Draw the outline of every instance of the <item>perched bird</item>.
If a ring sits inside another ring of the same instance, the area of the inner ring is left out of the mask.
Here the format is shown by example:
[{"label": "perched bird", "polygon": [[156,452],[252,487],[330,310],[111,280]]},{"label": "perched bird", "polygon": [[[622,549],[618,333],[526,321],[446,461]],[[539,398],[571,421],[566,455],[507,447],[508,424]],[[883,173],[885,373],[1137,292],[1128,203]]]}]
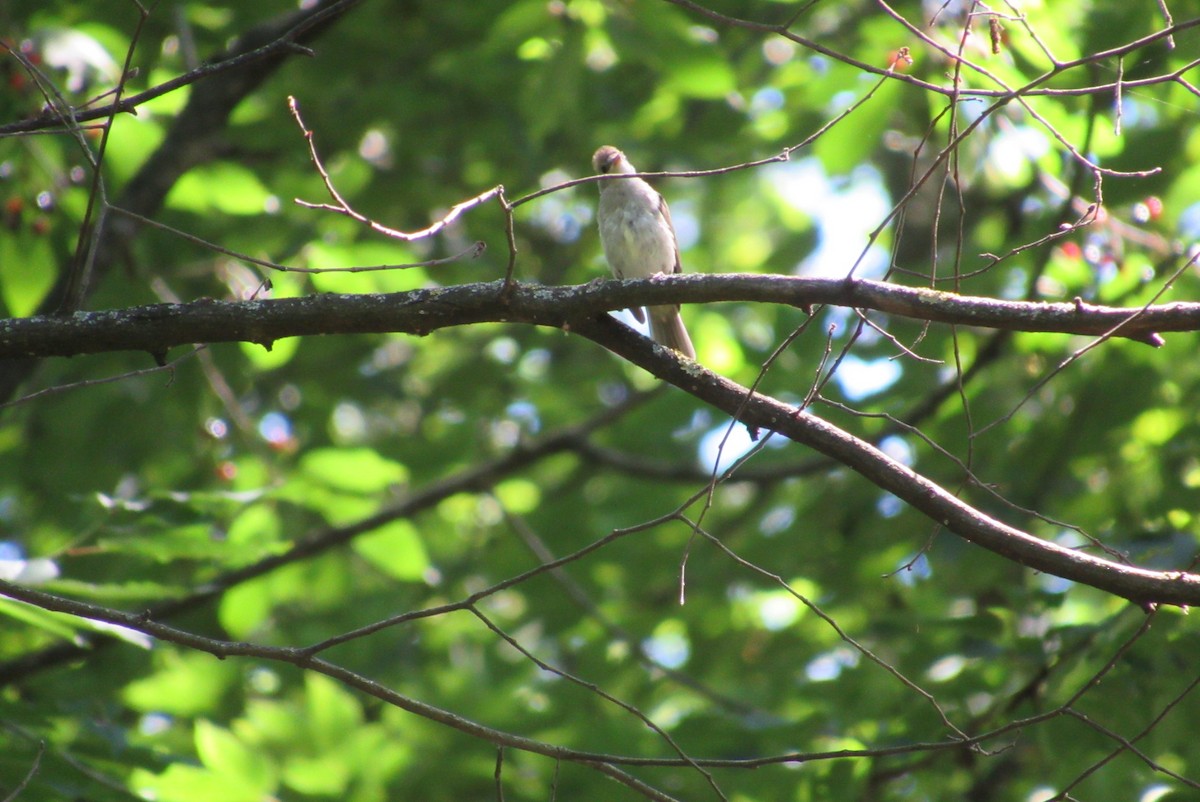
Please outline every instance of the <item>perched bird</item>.
[{"label": "perched bird", "polygon": [[[604,253],[615,278],[648,278],[656,275],[682,272],[675,232],[666,202],[658,192],[640,178],[599,182],[600,197],[597,217]],[[681,317],[678,305],[648,307],[651,336],[661,345],[672,348],[694,360],[695,352]],[[621,151],[611,146],[602,146],[593,155],[593,166],[598,174],[630,174],[638,172]],[[646,319],[641,307],[630,310],[640,323]]]}]

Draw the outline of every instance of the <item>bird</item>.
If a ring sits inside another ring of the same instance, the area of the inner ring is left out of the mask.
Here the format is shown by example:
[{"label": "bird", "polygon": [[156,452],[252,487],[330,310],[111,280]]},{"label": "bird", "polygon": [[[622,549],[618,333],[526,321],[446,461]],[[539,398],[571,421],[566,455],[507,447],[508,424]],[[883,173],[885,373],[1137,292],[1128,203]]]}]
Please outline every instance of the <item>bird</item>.
[{"label": "bird", "polygon": [[[682,272],[676,236],[667,204],[662,196],[641,178],[599,181],[600,196],[597,217],[602,247],[610,269],[616,278],[650,278],[659,274],[668,275]],[[651,337],[658,343],[695,360],[695,351],[681,317],[678,305],[648,307]],[[607,145],[598,149],[592,157],[593,167],[598,174],[635,174],[636,170],[619,148]],[[639,322],[645,322],[646,315],[640,307],[629,310]]]}]

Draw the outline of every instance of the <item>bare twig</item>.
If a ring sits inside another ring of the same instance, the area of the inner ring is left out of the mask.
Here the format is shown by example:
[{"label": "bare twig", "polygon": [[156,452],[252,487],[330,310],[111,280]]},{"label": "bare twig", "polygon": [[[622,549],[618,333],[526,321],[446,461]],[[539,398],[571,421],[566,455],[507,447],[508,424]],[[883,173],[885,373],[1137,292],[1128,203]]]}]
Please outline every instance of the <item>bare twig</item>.
[{"label": "bare twig", "polygon": [[5,796],[3,802],[15,802],[27,787],[30,782],[37,774],[40,769],[41,760],[45,752],[46,746],[44,741],[39,741],[37,751],[28,770],[22,779],[12,790],[9,794]]},{"label": "bare twig", "polygon": [[297,267],[255,257],[226,248],[179,229],[122,208],[114,206],[109,208],[111,212],[125,216],[142,224],[161,230],[205,248],[241,261],[284,273],[314,274],[337,273],[356,273],[401,270],[422,267],[438,266],[477,258],[486,250],[486,243],[478,241],[465,251],[451,256],[417,262],[388,265],[333,267]]},{"label": "bare twig", "polygon": [[[139,16],[126,51],[124,62],[117,85],[113,91],[113,111],[103,128],[100,140],[92,167],[92,181],[83,218],[79,225],[75,251],[68,268],[68,277],[59,307],[59,313],[69,313],[79,308],[83,300],[96,256],[96,250],[101,239],[106,218],[107,197],[102,176],[109,139],[119,103],[132,70],[132,60],[149,14],[145,8],[138,4]],[[93,223],[97,203],[102,206]]]},{"label": "bare twig", "polygon": [[199,346],[165,364],[143,369],[130,371],[118,375],[95,379],[83,380],[66,384],[57,385],[39,390],[5,403],[0,403],[0,409],[4,409],[73,390],[87,388],[131,379],[163,372],[170,374],[168,385],[173,382],[175,369],[178,364],[192,357],[205,348],[205,346]]},{"label": "bare twig", "polygon": [[426,228],[415,232],[405,232],[385,226],[354,210],[338,191],[323,164],[315,146],[315,135],[305,124],[300,114],[299,107],[294,97],[289,96],[288,101],[289,110],[308,143],[311,159],[334,203],[330,204],[319,204],[296,199],[296,203],[307,208],[326,210],[347,216],[388,237],[405,241],[412,241],[436,235],[453,223],[464,213],[494,199],[503,199],[503,185],[494,187],[453,206],[449,212]]}]

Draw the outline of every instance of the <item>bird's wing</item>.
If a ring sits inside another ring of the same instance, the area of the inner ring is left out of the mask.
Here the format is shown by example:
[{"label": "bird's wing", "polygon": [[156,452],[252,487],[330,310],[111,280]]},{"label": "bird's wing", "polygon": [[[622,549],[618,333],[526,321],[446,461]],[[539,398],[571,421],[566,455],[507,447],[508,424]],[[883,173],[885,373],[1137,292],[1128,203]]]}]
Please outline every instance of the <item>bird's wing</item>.
[{"label": "bird's wing", "polygon": [[671,234],[674,256],[673,273],[682,273],[682,269],[678,246],[675,231],[667,203],[660,193],[658,196],[658,209],[659,213],[666,223]]}]

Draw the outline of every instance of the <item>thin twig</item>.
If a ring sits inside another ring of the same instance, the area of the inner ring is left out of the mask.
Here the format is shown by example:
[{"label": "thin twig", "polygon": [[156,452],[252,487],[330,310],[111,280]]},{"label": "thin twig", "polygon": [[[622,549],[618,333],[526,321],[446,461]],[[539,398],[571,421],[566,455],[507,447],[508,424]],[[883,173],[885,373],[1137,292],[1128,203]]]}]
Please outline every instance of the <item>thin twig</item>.
[{"label": "thin twig", "polygon": [[486,250],[486,244],[482,241],[478,241],[465,251],[448,257],[426,260],[419,262],[385,265],[334,267],[327,268],[297,267],[255,257],[229,249],[182,230],[122,208],[113,206],[110,210],[146,225],[156,228],[215,252],[242,261],[280,272],[306,274],[347,273],[357,273],[398,270],[445,265],[467,259],[476,259]]},{"label": "thin twig", "polygon": [[23,404],[46,397],[63,393],[68,391],[92,387],[131,379],[163,372],[171,374],[168,386],[174,381],[174,372],[177,365],[181,362],[194,356],[208,346],[199,345],[192,350],[176,358],[165,364],[143,369],[130,371],[113,376],[96,379],[92,379],[52,386],[4,403],[0,403],[0,409],[5,409]]},{"label": "thin twig", "polygon": [[436,235],[453,223],[464,213],[493,199],[502,199],[504,187],[498,185],[452,207],[448,213],[426,228],[415,232],[405,232],[385,226],[354,210],[338,191],[323,164],[316,148],[314,132],[307,128],[301,117],[297,102],[293,96],[288,96],[288,107],[308,144],[311,159],[328,192],[336,203],[330,204],[312,203],[295,198],[297,204],[307,208],[326,210],[347,216],[388,237],[404,241],[412,241]]}]

